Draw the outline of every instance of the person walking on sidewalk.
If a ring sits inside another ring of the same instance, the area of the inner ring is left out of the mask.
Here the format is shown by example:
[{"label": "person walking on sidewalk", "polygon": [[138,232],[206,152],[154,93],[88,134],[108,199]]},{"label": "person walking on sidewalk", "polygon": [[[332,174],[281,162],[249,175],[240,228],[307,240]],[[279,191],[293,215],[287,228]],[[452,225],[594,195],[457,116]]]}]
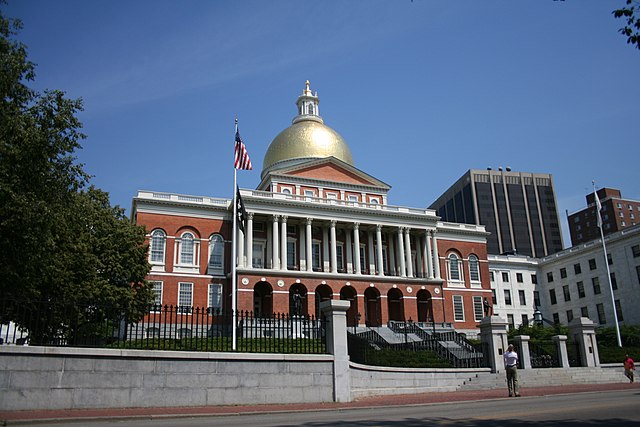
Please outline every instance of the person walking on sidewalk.
[{"label": "person walking on sidewalk", "polygon": [[633,359],[627,354],[626,353],[624,363],[625,375],[630,381],[632,384],[634,381],[634,373],[635,367]]},{"label": "person walking on sidewalk", "polygon": [[518,387],[518,374],[517,369],[518,359],[518,355],[514,348],[514,347],[511,343],[507,349],[503,356],[506,371],[506,375],[509,397],[513,397],[514,396],[519,397],[520,395]]}]

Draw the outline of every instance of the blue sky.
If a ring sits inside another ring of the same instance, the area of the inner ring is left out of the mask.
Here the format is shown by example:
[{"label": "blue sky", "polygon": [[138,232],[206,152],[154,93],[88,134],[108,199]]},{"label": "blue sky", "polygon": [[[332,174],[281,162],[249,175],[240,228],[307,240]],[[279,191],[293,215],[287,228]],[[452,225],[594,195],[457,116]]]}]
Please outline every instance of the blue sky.
[{"label": "blue sky", "polygon": [[571,213],[583,207],[592,183],[621,189],[625,198],[640,199],[638,160],[640,156],[640,120],[638,116],[640,54],[616,30],[623,24],[610,14],[625,1],[579,0],[471,1],[399,0],[337,1],[265,0],[245,1],[164,1],[11,0],[3,8],[5,15],[22,19],[25,27],[17,37],[27,45],[30,59],[37,64],[35,89],[62,89],[71,97],[84,99],[85,111],[80,114],[87,137],[78,156],[98,187],[110,192],[112,202],[128,209],[138,189],[232,198],[234,119],[236,115],[255,170],[237,173],[242,188],[256,188],[267,146],[296,114],[295,101],[308,78],[320,97],[320,111],[325,123],[338,131],[349,144],[357,167],[391,185],[390,204],[425,208],[468,169],[509,166],[516,171],[551,173],[554,177],[561,220],[566,231],[565,209]]}]

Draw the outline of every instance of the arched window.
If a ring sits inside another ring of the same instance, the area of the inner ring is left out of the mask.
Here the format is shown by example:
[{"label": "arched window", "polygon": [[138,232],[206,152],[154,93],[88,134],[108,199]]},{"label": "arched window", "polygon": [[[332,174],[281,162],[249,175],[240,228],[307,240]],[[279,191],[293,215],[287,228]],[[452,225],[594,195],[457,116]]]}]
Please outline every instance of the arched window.
[{"label": "arched window", "polygon": [[209,242],[209,268],[212,270],[216,270],[222,272],[224,268],[224,242],[222,236],[218,234],[211,235]]},{"label": "arched window", "polygon": [[456,254],[453,253],[448,256],[449,266],[449,280],[454,281],[461,281],[462,279],[460,268],[460,260]]},{"label": "arched window", "polygon": [[155,264],[164,264],[165,260],[166,235],[164,231],[158,229],[151,232],[150,253],[150,263]]},{"label": "arched window", "polygon": [[195,264],[195,248],[194,235],[189,232],[185,232],[181,237],[179,256],[180,264],[187,265],[191,265]]},{"label": "arched window", "polygon": [[480,280],[480,275],[478,257],[474,255],[470,255],[468,259],[469,267],[470,280],[474,282],[479,282]]}]

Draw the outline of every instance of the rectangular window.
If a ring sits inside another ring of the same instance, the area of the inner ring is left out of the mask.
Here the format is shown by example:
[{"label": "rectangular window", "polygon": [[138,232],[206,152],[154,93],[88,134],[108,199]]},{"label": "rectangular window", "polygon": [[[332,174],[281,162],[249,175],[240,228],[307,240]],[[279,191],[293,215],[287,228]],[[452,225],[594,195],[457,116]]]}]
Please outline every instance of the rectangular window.
[{"label": "rectangular window", "polygon": [[552,272],[548,272],[547,275],[547,282],[549,283],[553,282],[554,278],[553,279],[553,274]]},{"label": "rectangular window", "polygon": [[475,321],[479,321],[482,320],[483,316],[483,308],[482,297],[480,296],[474,296],[473,298],[474,310],[474,317]]},{"label": "rectangular window", "polygon": [[494,282],[494,272],[492,271],[490,271],[490,282]]},{"label": "rectangular window", "polygon": [[537,275],[535,274],[531,274],[531,280],[532,284],[537,284]]},{"label": "rectangular window", "polygon": [[511,296],[510,290],[506,289],[504,291],[505,305],[512,305]]},{"label": "rectangular window", "polygon": [[464,314],[463,297],[460,295],[454,295],[453,297],[454,315],[454,320],[457,321],[464,321]]},{"label": "rectangular window", "polygon": [[562,278],[566,278],[567,276],[566,268],[561,268],[560,271],[560,277]]},{"label": "rectangular window", "polygon": [[193,283],[179,282],[178,305],[178,312],[183,313],[190,313],[193,305]]},{"label": "rectangular window", "polygon": [[586,307],[581,307],[581,316],[584,317],[589,318],[588,307],[584,306]]},{"label": "rectangular window", "polygon": [[612,265],[613,263],[612,256],[609,252],[607,255],[607,261],[608,265]]},{"label": "rectangular window", "polygon": [[497,303],[497,298],[495,289],[492,289],[492,305],[494,305],[494,307]]},{"label": "rectangular window", "polygon": [[573,316],[573,311],[571,310],[567,310],[566,313],[567,318],[567,322],[571,322],[572,321],[574,317]]},{"label": "rectangular window", "polygon": [[502,272],[502,281],[506,283],[510,282],[509,281],[509,273],[507,272]]},{"label": "rectangular window", "polygon": [[312,201],[312,200],[315,195],[313,190],[304,190],[304,194],[306,202],[307,201]]},{"label": "rectangular window", "polygon": [[635,258],[640,257],[640,245],[635,245],[631,247],[633,257]]},{"label": "rectangular window", "polygon": [[595,259],[589,259],[589,262],[588,260],[590,270],[595,270],[597,268],[596,261]]},{"label": "rectangular window", "polygon": [[523,277],[522,273],[516,273],[516,279],[518,283],[523,283]]},{"label": "rectangular window", "polygon": [[610,274],[611,284],[613,290],[617,290],[618,289],[617,284],[616,275],[615,277],[615,272],[611,272]]},{"label": "rectangular window", "polygon": [[605,316],[604,305],[601,303],[597,304],[596,303],[596,307],[598,319],[598,323],[601,325],[606,324],[606,318]]},{"label": "rectangular window", "polygon": [[584,298],[585,296],[585,292],[584,285],[582,281],[578,281],[576,285],[577,285],[578,294],[579,298]]},{"label": "rectangular window", "polygon": [[253,268],[264,268],[264,247],[263,243],[255,242],[254,240],[253,244],[252,255],[252,264]]},{"label": "rectangular window", "polygon": [[153,312],[157,312],[161,311],[162,306],[163,282],[161,281],[153,281],[149,283],[151,283],[153,287],[154,301],[151,310]]},{"label": "rectangular window", "polygon": [[541,303],[540,298],[539,291],[533,291],[534,303],[535,307],[540,307]]},{"label": "rectangular window", "polygon": [[563,292],[564,300],[565,302],[569,302],[571,299],[569,287],[568,285],[564,285],[563,288]]},{"label": "rectangular window", "polygon": [[599,282],[599,278],[597,277],[593,277],[592,280],[593,290],[595,295],[597,295],[601,293],[600,283]]},{"label": "rectangular window", "polygon": [[337,244],[336,247],[336,251],[337,269],[340,273],[344,271],[344,260],[343,258],[344,248],[342,244]]},{"label": "rectangular window", "polygon": [[522,314],[521,317],[521,324],[525,326],[528,326],[529,324],[528,315],[526,314]]},{"label": "rectangular window", "polygon": [[554,289],[550,289],[549,291],[550,303],[553,305],[557,304],[556,294]]},{"label": "rectangular window", "polygon": [[618,321],[622,321],[624,320],[621,306],[620,300],[615,300],[614,303],[616,311],[617,319]]},{"label": "rectangular window", "polygon": [[360,264],[361,272],[366,274],[368,270],[366,263],[366,254],[365,250],[366,246],[362,243],[360,246]]},{"label": "rectangular window", "polygon": [[640,266],[637,266],[635,267],[636,271],[637,279],[638,279],[638,283],[640,283]]},{"label": "rectangular window", "polygon": [[514,318],[513,314],[509,314],[507,315],[508,327],[510,329],[514,329],[515,327]]},{"label": "rectangular window", "polygon": [[287,269],[291,270],[296,269],[297,265],[296,242],[295,240],[288,240],[287,243]]},{"label": "rectangular window", "polygon": [[526,300],[525,290],[518,290],[519,299],[520,305],[525,306],[527,305]]},{"label": "rectangular window", "polygon": [[321,246],[320,242],[313,241],[312,246],[312,263],[313,271],[322,271],[321,264]]},{"label": "rectangular window", "polygon": [[578,264],[574,264],[574,272],[576,275],[581,273],[581,264],[577,263]]},{"label": "rectangular window", "polygon": [[554,324],[559,324],[560,322],[559,318],[559,314],[557,313],[553,313],[552,316]]},{"label": "rectangular window", "polygon": [[222,309],[222,284],[209,284],[208,303],[208,307],[212,309]]}]

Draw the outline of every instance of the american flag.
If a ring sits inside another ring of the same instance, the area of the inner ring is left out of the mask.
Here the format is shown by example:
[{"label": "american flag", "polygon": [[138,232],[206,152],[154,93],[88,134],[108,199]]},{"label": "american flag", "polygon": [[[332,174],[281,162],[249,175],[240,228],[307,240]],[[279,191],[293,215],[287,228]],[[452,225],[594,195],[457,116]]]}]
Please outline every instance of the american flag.
[{"label": "american flag", "polygon": [[234,165],[235,169],[248,170],[252,170],[252,165],[247,151],[244,143],[242,141],[238,130],[236,127],[235,140],[235,161]]},{"label": "american flag", "polygon": [[596,206],[597,226],[601,228],[602,228],[602,220],[601,216],[602,206],[596,191],[594,190],[594,194],[596,205]]}]

